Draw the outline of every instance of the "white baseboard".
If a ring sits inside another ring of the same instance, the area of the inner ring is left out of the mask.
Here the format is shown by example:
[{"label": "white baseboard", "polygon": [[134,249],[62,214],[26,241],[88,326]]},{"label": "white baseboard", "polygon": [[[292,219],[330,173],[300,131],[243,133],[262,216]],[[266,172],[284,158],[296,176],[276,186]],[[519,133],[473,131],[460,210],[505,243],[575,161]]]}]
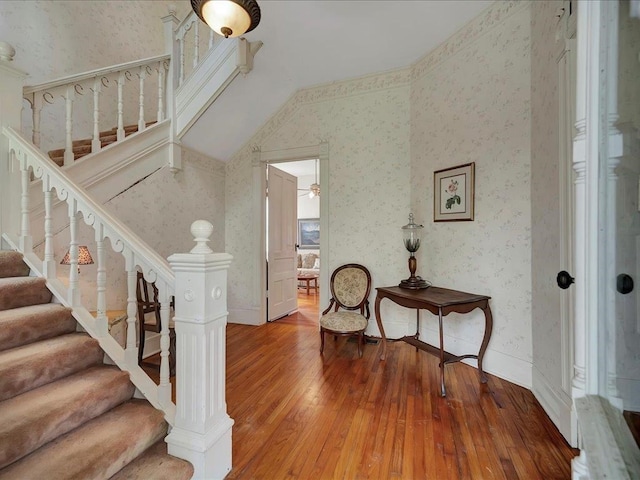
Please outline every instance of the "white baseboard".
[{"label": "white baseboard", "polygon": [[[531,389],[532,381],[532,366],[530,362],[492,349],[490,343],[483,360],[483,367],[484,371],[525,388]],[[466,340],[444,334],[444,350],[455,355],[477,354],[480,346],[480,340],[475,344]],[[408,334],[408,324],[404,322],[385,321],[384,326],[386,338],[400,338]],[[422,326],[420,332],[421,340],[437,347],[439,340],[438,332]],[[373,336],[380,336],[376,321],[370,321],[366,333]],[[477,361],[472,359],[462,361],[472,367],[477,367]],[[409,334],[414,335],[415,330]]]},{"label": "white baseboard", "polygon": [[[485,372],[494,375],[528,389],[531,389],[532,381],[532,364],[528,361],[492,349],[490,342],[483,360],[483,368]],[[477,354],[482,340],[480,338],[476,344],[460,338],[450,336],[445,333],[444,338],[444,350],[455,355],[473,354]],[[438,346],[438,331],[423,327],[420,332],[422,340],[427,342],[434,346]],[[472,367],[477,367],[477,361],[472,359],[462,361]]]},{"label": "white baseboard", "polygon": [[558,388],[551,385],[548,381],[537,368],[533,367],[533,379],[532,392],[547,414],[563,436],[570,444],[572,441],[571,421],[572,417],[572,401],[570,395]]},{"label": "white baseboard", "polygon": [[255,326],[264,324],[266,321],[260,318],[260,308],[236,309],[228,308],[228,323],[240,324],[249,325],[255,325]]}]

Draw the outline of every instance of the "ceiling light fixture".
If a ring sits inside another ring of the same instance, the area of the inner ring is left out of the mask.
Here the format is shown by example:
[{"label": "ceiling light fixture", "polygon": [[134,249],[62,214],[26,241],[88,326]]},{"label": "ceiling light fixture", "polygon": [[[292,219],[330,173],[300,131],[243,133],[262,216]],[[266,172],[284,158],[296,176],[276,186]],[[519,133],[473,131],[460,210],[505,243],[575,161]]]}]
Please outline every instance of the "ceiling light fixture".
[{"label": "ceiling light fixture", "polygon": [[258,3],[254,0],[191,0],[191,4],[194,11],[198,16],[202,20],[217,33],[226,37],[237,37],[256,28],[260,21],[261,17],[261,12]]},{"label": "ceiling light fixture", "polygon": [[316,159],[315,162],[315,181],[314,183],[310,185],[309,190],[310,190],[309,194],[309,198],[313,198],[320,195],[320,186],[318,183],[318,171],[317,173],[318,165],[318,159]]}]

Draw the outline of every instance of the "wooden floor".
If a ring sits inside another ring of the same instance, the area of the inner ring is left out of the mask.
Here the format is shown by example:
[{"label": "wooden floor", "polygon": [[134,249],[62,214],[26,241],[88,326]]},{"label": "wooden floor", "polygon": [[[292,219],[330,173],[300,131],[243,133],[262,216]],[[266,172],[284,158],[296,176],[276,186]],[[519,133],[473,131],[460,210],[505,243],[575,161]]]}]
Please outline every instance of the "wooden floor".
[{"label": "wooden floor", "polygon": [[570,479],[570,459],[579,452],[569,447],[529,391],[492,376],[486,385],[479,384],[476,369],[463,364],[447,365],[446,370],[447,398],[438,395],[438,363],[435,357],[401,342],[389,343],[386,362],[378,359],[379,345],[366,344],[361,360],[357,355],[357,344],[343,339],[327,339],[324,356],[320,356],[315,297],[299,293],[300,310],[297,314],[257,327],[229,324],[227,332],[227,404],[229,415],[236,421],[233,430],[233,468],[227,479],[285,479],[498,479]]}]

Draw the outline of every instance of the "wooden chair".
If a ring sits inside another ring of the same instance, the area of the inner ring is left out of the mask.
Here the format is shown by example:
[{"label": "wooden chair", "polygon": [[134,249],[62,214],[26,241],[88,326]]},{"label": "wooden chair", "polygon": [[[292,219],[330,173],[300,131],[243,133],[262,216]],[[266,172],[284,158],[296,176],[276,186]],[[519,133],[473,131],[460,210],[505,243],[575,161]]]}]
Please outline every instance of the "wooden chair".
[{"label": "wooden chair", "polygon": [[[146,281],[142,272],[137,272],[137,285],[136,289],[138,313],[139,343],[138,362],[141,366],[143,362],[143,354],[145,343],[146,331],[152,331],[158,333],[161,331],[161,326],[160,304],[158,300],[158,290],[154,284]],[[170,344],[169,359],[170,365],[170,375],[175,376],[175,331],[171,322],[169,323]],[[170,305],[172,309],[174,305],[173,298]]]},{"label": "wooden chair", "polygon": [[371,290],[371,277],[367,268],[358,264],[347,264],[337,268],[332,274],[330,282],[331,297],[329,307],[324,311],[320,320],[321,354],[324,349],[324,339],[325,333],[333,334],[336,339],[338,335],[345,336],[358,336],[358,355],[362,358],[362,348],[364,344],[364,332],[367,326],[370,315],[368,298]]}]

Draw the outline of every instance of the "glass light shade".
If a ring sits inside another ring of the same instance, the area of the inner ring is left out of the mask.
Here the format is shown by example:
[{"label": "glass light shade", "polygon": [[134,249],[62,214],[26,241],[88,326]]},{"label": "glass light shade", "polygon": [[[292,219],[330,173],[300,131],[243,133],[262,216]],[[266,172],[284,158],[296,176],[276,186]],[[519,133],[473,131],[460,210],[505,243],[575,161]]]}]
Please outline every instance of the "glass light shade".
[{"label": "glass light shade", "polygon": [[405,247],[410,253],[408,264],[410,275],[410,277],[400,282],[399,287],[407,289],[415,289],[413,290],[428,288],[431,283],[415,275],[417,264],[417,260],[414,254],[419,249],[421,240],[421,232],[424,227],[415,223],[414,218],[412,213],[409,214],[409,224],[402,227],[403,233],[403,240]]},{"label": "glass light shade", "polygon": [[412,255],[419,249],[421,240],[421,232],[424,227],[421,225],[415,224],[412,212],[409,216],[409,224],[402,227],[403,231],[403,238],[404,244],[406,248]]},{"label": "glass light shade", "polygon": [[249,29],[251,22],[248,12],[239,5],[232,1],[228,0],[210,0],[202,7],[202,14],[207,24],[217,33],[226,37],[236,37],[242,35]]}]

